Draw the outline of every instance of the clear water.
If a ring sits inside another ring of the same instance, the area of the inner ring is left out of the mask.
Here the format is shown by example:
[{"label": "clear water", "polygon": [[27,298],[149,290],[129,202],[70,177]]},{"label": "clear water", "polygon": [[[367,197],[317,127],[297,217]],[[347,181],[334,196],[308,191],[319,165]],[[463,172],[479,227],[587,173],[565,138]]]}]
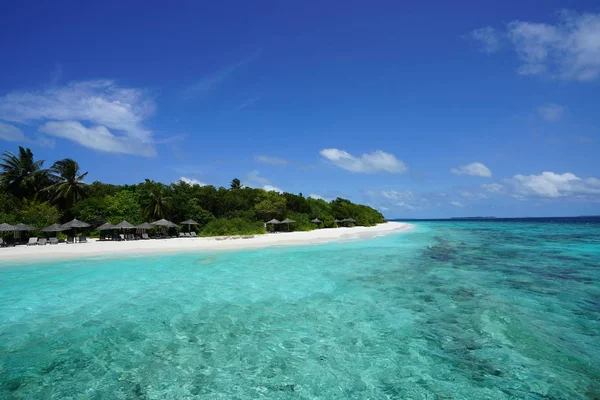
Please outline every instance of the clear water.
[{"label": "clear water", "polygon": [[47,264],[6,266],[0,270],[0,399],[530,399],[589,399],[600,398],[600,225],[533,223],[449,222],[419,224],[414,232],[358,242],[234,252],[120,259],[96,259]]}]

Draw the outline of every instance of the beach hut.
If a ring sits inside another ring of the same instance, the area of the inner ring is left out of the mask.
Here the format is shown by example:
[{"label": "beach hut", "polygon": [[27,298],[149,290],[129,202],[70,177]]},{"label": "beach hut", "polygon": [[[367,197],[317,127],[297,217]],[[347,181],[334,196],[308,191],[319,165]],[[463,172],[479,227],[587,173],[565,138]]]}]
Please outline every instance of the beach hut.
[{"label": "beach hut", "polygon": [[145,222],[136,226],[137,233],[139,233],[141,234],[143,239],[147,239],[149,238],[146,233],[145,231],[148,229],[153,229],[156,227],[155,226],[147,222]]},{"label": "beach hut", "polygon": [[180,225],[188,225],[188,233],[191,229],[191,225],[200,225],[197,222],[191,219],[188,219],[188,220],[181,222]]},{"label": "beach hut", "polygon": [[101,232],[100,236],[100,240],[106,240],[106,236],[104,232],[105,231],[114,229],[114,225],[108,222],[107,222],[96,228],[96,229]]},{"label": "beach hut", "polygon": [[297,222],[291,219],[287,218],[284,220],[280,222],[283,223],[287,224],[288,232],[289,230],[289,225],[290,223],[294,223]]},{"label": "beach hut", "polygon": [[38,229],[37,227],[21,223],[14,225],[14,235],[15,239],[19,238],[20,240],[20,232],[25,231],[37,230]]}]

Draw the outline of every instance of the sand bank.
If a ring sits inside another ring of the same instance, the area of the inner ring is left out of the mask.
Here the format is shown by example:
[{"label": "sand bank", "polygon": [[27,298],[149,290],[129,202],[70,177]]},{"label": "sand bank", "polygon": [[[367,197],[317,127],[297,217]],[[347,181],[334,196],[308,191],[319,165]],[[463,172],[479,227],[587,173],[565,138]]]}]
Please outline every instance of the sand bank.
[{"label": "sand bank", "polygon": [[371,227],[327,228],[306,232],[273,233],[246,238],[236,237],[224,238],[220,237],[155,239],[117,242],[88,239],[87,243],[66,244],[62,243],[56,245],[32,246],[21,245],[16,247],[0,248],[0,261],[47,261],[95,256],[104,256],[124,254],[130,255],[156,253],[207,251],[245,249],[259,248],[271,246],[303,245],[340,240],[367,239],[382,235],[412,230],[412,225],[398,222],[388,222]]}]

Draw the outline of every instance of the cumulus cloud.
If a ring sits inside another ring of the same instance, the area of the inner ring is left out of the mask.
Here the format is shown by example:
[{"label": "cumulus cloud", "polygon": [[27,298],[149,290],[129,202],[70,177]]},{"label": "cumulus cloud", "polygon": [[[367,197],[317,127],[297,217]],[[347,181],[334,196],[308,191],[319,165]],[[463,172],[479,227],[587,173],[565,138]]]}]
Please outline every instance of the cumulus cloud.
[{"label": "cumulus cloud", "polygon": [[506,193],[507,191],[506,187],[498,183],[492,183],[488,184],[482,184],[480,187],[488,192],[498,194]]},{"label": "cumulus cloud", "polygon": [[542,119],[546,121],[553,122],[559,121],[562,117],[564,113],[565,109],[564,107],[556,104],[548,103],[538,108],[538,113]]},{"label": "cumulus cloud", "polygon": [[264,184],[263,189],[266,191],[274,191],[279,193],[283,193],[283,190],[279,188],[269,184],[265,185]]},{"label": "cumulus cloud", "polygon": [[385,198],[393,200],[415,200],[416,198],[415,194],[411,191],[410,190],[400,191],[395,191],[391,190],[387,191],[384,190],[379,192],[380,195]]},{"label": "cumulus cloud", "polygon": [[523,196],[534,196],[550,198],[568,197],[595,196],[600,195],[600,179],[594,178],[578,178],[575,174],[567,172],[568,173],[559,174],[552,172],[544,172],[539,175],[515,175],[511,181],[515,187],[517,194]]},{"label": "cumulus cloud", "polygon": [[453,206],[458,207],[464,207],[463,204],[457,201],[452,201],[449,203]]},{"label": "cumulus cloud", "polygon": [[152,156],[156,154],[152,132],[144,127],[144,123],[155,111],[154,103],[143,90],[119,87],[114,81],[106,80],[72,82],[60,87],[54,87],[41,91],[15,91],[0,97],[0,120],[19,123],[41,123],[40,131],[46,134],[74,141],[84,146],[100,151],[148,156]]},{"label": "cumulus cloud", "polygon": [[486,53],[491,54],[497,52],[501,48],[502,42],[500,33],[496,31],[493,27],[487,26],[475,30],[470,33],[469,37],[476,41],[480,43],[480,50]]},{"label": "cumulus cloud", "polygon": [[[594,80],[600,76],[600,13],[581,13],[562,11],[559,15],[559,19],[555,24],[523,21],[511,21],[496,37],[504,40],[511,45],[521,62],[518,73],[524,75],[545,75],[550,77],[569,80],[588,81]],[[494,31],[486,27],[471,32],[470,36],[480,41],[485,46]]]},{"label": "cumulus cloud", "polygon": [[288,164],[287,160],[281,158],[268,156],[264,155],[257,155],[253,158],[258,162],[274,165],[284,166]]},{"label": "cumulus cloud", "polygon": [[393,155],[379,150],[369,153],[365,153],[356,157],[345,151],[333,148],[320,150],[321,156],[340,168],[353,172],[362,173],[373,173],[381,171],[385,172],[401,174],[407,172],[407,166]]},{"label": "cumulus cloud", "polygon": [[198,180],[191,178],[184,177],[180,177],[178,181],[183,182],[190,185],[206,186],[208,185]]},{"label": "cumulus cloud", "polygon": [[453,168],[449,171],[456,175],[466,175],[480,177],[486,177],[488,178],[492,176],[491,170],[483,164],[479,162],[475,162],[470,164]]}]

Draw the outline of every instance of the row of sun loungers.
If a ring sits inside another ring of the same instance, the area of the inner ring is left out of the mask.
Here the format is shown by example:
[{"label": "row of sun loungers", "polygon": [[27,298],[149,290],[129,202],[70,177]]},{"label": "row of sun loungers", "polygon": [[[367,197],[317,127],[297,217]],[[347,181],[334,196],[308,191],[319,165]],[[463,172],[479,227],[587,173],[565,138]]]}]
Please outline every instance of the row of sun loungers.
[{"label": "row of sun loungers", "polygon": [[[52,245],[55,244],[59,244],[59,242],[58,238],[54,237],[47,239],[46,238],[30,237],[27,243],[28,246],[35,245],[44,245],[48,244]],[[81,243],[85,243],[87,242],[87,238],[83,235],[79,237],[78,242]],[[66,239],[66,243],[69,244],[75,243],[75,238],[73,237],[69,237]]]}]

